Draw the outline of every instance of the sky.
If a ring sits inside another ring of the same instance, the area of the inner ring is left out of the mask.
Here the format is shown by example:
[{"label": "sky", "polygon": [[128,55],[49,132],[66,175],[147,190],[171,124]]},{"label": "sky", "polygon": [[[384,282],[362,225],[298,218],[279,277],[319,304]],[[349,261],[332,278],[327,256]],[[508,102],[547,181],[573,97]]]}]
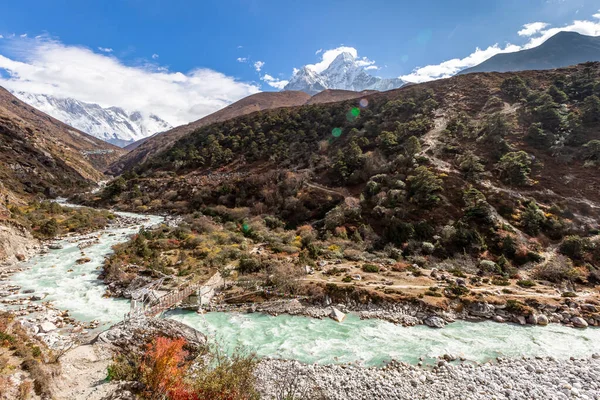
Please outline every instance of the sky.
[{"label": "sky", "polygon": [[94,1],[66,0],[30,0],[26,2],[5,2],[0,8],[0,85],[12,90],[48,94],[156,114],[174,126],[196,120],[241,98],[260,91],[281,89],[297,68],[308,65],[317,71],[322,70],[342,51],[349,51],[371,74],[387,78],[398,77],[415,83],[450,76],[463,69],[477,64],[497,53],[534,47],[561,30],[570,30],[594,36],[600,35],[600,6],[597,0],[425,0],[421,1],[253,0],[184,1],[180,0],[116,0]]}]

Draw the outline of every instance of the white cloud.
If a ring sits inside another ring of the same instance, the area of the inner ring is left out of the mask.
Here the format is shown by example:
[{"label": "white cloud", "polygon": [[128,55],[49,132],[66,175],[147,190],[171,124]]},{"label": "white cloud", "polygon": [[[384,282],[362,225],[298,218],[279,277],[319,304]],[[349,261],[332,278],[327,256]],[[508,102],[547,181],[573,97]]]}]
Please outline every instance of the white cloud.
[{"label": "white cloud", "polygon": [[261,61],[257,61],[254,63],[254,67],[257,72],[260,72],[262,68],[265,64],[265,62]]},{"label": "white cloud", "polygon": [[260,78],[262,80],[272,87],[282,90],[289,82],[288,80],[283,80],[275,78],[268,74],[266,74]]},{"label": "white cloud", "polygon": [[155,60],[159,58],[159,54],[153,53],[155,54],[152,54],[151,58],[152,56],[152,60],[153,59]]},{"label": "white cloud", "polygon": [[323,49],[321,48],[322,49],[318,49],[315,53],[315,55],[317,55],[321,53],[322,51],[323,53]]},{"label": "white cloud", "polygon": [[[449,77],[464,69],[477,65],[495,55],[501,53],[513,52],[538,46],[554,35],[562,31],[571,31],[590,36],[600,36],[600,21],[575,20],[570,24],[560,27],[545,29],[546,25],[531,36],[528,42],[520,46],[518,45],[508,44],[504,47],[495,44],[483,50],[476,48],[475,52],[462,59],[454,59],[443,62],[439,64],[416,68],[412,73],[399,77],[407,81],[418,83],[443,78]],[[526,24],[525,27],[532,24]]]},{"label": "white cloud", "polygon": [[524,25],[522,30],[518,31],[518,35],[520,36],[524,36],[529,37],[537,33],[545,28],[549,25],[548,23],[540,22],[532,22],[534,23],[529,23]]},{"label": "white cloud", "polygon": [[113,52],[113,49],[111,48],[102,47],[98,47],[98,51],[99,50],[102,52],[109,53]]},{"label": "white cloud", "polygon": [[154,113],[175,126],[192,121],[218,110],[239,99],[260,91],[258,85],[241,82],[214,70],[198,68],[188,72],[171,72],[165,68],[154,65],[132,66],[125,65],[115,57],[97,53],[87,48],[67,45],[47,39],[16,39],[3,41],[0,47],[0,68],[4,73],[0,80],[0,85],[10,90],[53,95],[63,97],[71,97],[87,102],[97,103],[103,106],[119,106],[128,110],[139,110],[145,113]]},{"label": "white cloud", "polygon": [[509,44],[503,48],[496,44],[483,50],[476,47],[475,52],[462,59],[454,59],[448,60],[436,65],[430,65],[416,69],[410,74],[399,77],[405,81],[419,83],[437,79],[446,78],[454,75],[464,69],[478,64],[488,59],[494,55],[500,53],[514,52],[520,50],[519,46]]},{"label": "white cloud", "polygon": [[21,33],[20,38],[27,38],[27,35],[29,34],[25,33],[23,34],[22,35]]},{"label": "white cloud", "polygon": [[238,45],[237,48],[240,49],[244,47],[242,45]]},{"label": "white cloud", "polygon": [[381,68],[375,65],[370,65],[363,68],[366,70],[378,70]]},{"label": "white cloud", "polygon": [[599,19],[600,19],[600,10],[598,10],[598,13],[594,14],[593,15],[594,18]]},{"label": "white cloud", "polygon": [[245,63],[249,60],[245,57],[240,57],[236,59],[236,61],[241,63]]},{"label": "white cloud", "polygon": [[3,39],[4,37],[4,36],[0,34],[0,39]]}]

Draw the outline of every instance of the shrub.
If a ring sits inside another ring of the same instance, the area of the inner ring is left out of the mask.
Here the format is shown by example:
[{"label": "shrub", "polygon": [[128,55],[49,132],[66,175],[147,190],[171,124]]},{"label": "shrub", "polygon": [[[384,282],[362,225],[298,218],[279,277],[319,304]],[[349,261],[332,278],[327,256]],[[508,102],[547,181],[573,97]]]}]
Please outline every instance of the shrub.
[{"label": "shrub", "polygon": [[502,277],[498,277],[496,276],[492,278],[492,284],[498,286],[509,286],[510,284],[510,283],[507,278]]},{"label": "shrub", "polygon": [[544,264],[537,266],[533,273],[537,279],[544,280],[556,283],[559,283],[566,280],[571,281],[580,277],[579,271],[573,267],[573,264],[569,258],[561,255],[557,255]]},{"label": "shrub", "polygon": [[362,266],[362,270],[365,272],[370,273],[375,273],[379,272],[379,267],[375,265],[371,264],[365,264]]},{"label": "shrub", "polygon": [[424,166],[420,166],[415,169],[414,174],[408,177],[407,180],[409,184],[409,192],[410,200],[425,208],[430,207],[438,203],[440,199],[438,194],[443,188],[441,179],[433,172]]},{"label": "shrub", "polygon": [[528,288],[535,286],[536,284],[534,281],[530,280],[518,280],[517,283],[517,285],[521,287]]},{"label": "shrub", "polygon": [[592,244],[588,239],[575,235],[565,237],[565,238],[559,247],[559,252],[564,255],[565,255],[574,260],[582,260],[586,252],[592,248]]},{"label": "shrub", "polygon": [[238,271],[243,274],[250,273],[254,273],[259,271],[262,269],[262,265],[259,259],[249,256],[245,256],[239,260]]},{"label": "shrub", "polygon": [[451,298],[458,297],[468,294],[470,292],[469,289],[463,286],[459,286],[454,284],[451,284],[445,289],[444,293],[446,296]]}]

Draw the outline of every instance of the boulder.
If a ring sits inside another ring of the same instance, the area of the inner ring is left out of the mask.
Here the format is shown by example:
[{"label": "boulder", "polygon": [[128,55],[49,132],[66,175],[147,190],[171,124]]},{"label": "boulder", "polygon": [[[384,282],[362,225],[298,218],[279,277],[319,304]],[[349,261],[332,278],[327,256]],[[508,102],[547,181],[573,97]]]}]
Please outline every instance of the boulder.
[{"label": "boulder", "polygon": [[527,317],[527,323],[533,325],[537,325],[538,323],[538,315],[534,314],[532,314]]},{"label": "boulder", "polygon": [[517,320],[520,325],[524,325],[526,324],[526,320],[524,316],[516,316]]},{"label": "boulder", "polygon": [[576,327],[581,328],[587,328],[588,326],[588,324],[583,318],[579,317],[572,317],[570,320],[572,324]]},{"label": "boulder", "polygon": [[502,316],[498,315],[494,316],[493,320],[499,323],[504,323],[506,321]]},{"label": "boulder", "polygon": [[43,321],[39,326],[39,328],[40,332],[45,333],[47,333],[53,331],[57,329],[56,325],[49,321]]},{"label": "boulder", "polygon": [[548,325],[549,321],[547,316],[543,314],[539,315],[538,314],[537,320],[537,324],[543,326]]},{"label": "boulder", "polygon": [[443,328],[446,324],[446,322],[441,318],[437,316],[430,316],[424,320],[424,323],[428,326],[434,328]]},{"label": "boulder", "polygon": [[338,322],[342,322],[344,319],[346,315],[338,309],[335,307],[331,307],[331,312],[329,316],[334,320]]},{"label": "boulder", "polygon": [[495,307],[485,302],[476,302],[472,304],[471,305],[469,309],[470,313],[471,314],[475,316],[490,318],[494,316]]}]

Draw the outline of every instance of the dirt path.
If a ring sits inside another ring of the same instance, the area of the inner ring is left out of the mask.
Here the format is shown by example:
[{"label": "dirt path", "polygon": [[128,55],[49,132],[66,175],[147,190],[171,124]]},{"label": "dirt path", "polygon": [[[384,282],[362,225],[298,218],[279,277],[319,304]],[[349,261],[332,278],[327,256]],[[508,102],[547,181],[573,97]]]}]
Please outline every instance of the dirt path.
[{"label": "dirt path", "polygon": [[74,400],[99,400],[109,394],[116,388],[116,384],[111,383],[106,380],[107,374],[107,368],[112,358],[112,354],[106,347],[94,345],[83,345],[72,349],[65,354],[60,360],[62,373],[55,381],[55,399]]}]

